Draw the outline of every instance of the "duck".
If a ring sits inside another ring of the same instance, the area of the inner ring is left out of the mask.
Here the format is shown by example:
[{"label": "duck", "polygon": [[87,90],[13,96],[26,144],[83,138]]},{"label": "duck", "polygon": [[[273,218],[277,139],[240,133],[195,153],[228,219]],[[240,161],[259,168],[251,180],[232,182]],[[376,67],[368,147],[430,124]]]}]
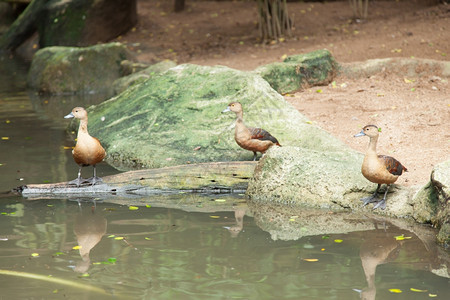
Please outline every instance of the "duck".
[{"label": "duck", "polygon": [[243,120],[243,108],[241,102],[232,102],[228,104],[226,109],[221,112],[224,113],[232,111],[236,114],[235,139],[236,143],[242,148],[254,152],[253,161],[255,161],[257,156],[257,152],[264,154],[269,148],[275,145],[281,146],[277,139],[273,136],[267,131],[261,128],[255,128],[246,126]]},{"label": "duck", "polygon": [[[390,185],[397,181],[398,177],[408,170],[398,160],[390,156],[382,155],[377,154],[376,149],[378,138],[381,131],[376,125],[365,125],[359,134],[354,135],[354,137],[368,136],[370,138],[369,145],[365,154],[361,170],[364,177],[370,181],[378,184],[375,192],[373,195],[361,199],[364,206],[372,202],[376,203],[373,208],[374,209],[380,208],[384,210],[386,207],[386,198]],[[378,192],[382,184],[386,184],[387,186],[382,201],[377,198]]]},{"label": "duck", "polygon": [[[87,125],[88,127],[88,115],[86,110],[82,107],[76,107],[68,114],[63,118],[75,118],[80,120],[80,122],[77,137],[77,142],[72,152],[74,160],[79,166],[78,176],[77,179],[70,181],[69,184],[74,184],[78,187],[85,182],[91,183],[93,185],[103,180],[96,176],[96,164],[100,163],[106,156],[106,152],[97,138],[91,136],[88,132]],[[83,179],[81,176],[81,172],[82,168],[87,166],[93,166],[93,177],[88,179]]]}]

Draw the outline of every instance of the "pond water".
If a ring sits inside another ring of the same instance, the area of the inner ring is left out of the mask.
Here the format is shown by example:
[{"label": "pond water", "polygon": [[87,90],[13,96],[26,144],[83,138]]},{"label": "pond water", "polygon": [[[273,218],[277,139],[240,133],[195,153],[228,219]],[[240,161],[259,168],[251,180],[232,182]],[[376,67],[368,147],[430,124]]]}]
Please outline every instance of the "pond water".
[{"label": "pond water", "polygon": [[[246,202],[242,195],[200,195],[196,194],[158,195],[135,199],[112,198],[108,199],[82,198],[28,199],[6,192],[22,184],[66,181],[76,177],[78,168],[71,157],[70,149],[74,138],[66,132],[67,122],[63,117],[74,107],[102,101],[94,95],[81,97],[40,97],[26,91],[25,79],[28,65],[9,57],[0,57],[0,191],[4,192],[0,196],[0,299],[236,299],[448,299],[450,288],[448,275],[449,253],[434,244],[432,229],[399,220],[387,221],[380,217],[284,208],[272,208]],[[120,172],[103,162],[98,167],[98,174],[102,176]],[[230,203],[217,211],[201,204],[208,202]],[[338,218],[351,227],[337,228],[332,222]],[[188,199],[198,205],[181,206]],[[86,167],[82,174],[93,172]]]}]

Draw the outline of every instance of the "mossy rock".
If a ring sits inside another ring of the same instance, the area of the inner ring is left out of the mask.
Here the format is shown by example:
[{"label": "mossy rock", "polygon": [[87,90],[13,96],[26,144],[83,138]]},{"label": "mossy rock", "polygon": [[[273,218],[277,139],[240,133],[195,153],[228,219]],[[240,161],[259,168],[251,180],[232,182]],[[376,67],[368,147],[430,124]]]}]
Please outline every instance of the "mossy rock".
[{"label": "mossy rock", "polygon": [[51,0],[40,13],[36,21],[39,35],[39,43],[41,48],[52,46],[87,46],[96,44],[100,42],[106,42],[124,33],[133,27],[137,22],[137,17],[136,0]]},{"label": "mossy rock", "polygon": [[89,130],[92,135],[98,137],[106,148],[108,154],[107,161],[117,168],[126,170],[136,168],[154,168],[191,163],[219,161],[252,160],[253,153],[240,148],[234,141],[234,127],[235,117],[233,113],[224,114],[220,113],[232,101],[240,101],[244,108],[244,118],[247,125],[264,128],[273,134],[284,145],[295,145],[310,149],[323,150],[342,149],[345,145],[318,127],[313,125],[280,95],[270,87],[266,81],[256,74],[236,70],[225,67],[210,67],[186,64],[172,68],[124,91],[119,95],[89,110]]},{"label": "mossy rock", "polygon": [[280,93],[287,93],[294,92],[308,86],[321,85],[325,85],[331,82],[338,72],[338,64],[328,50],[318,50],[309,53],[289,56],[282,62],[273,63],[259,67],[253,71],[268,81],[273,88]]},{"label": "mossy rock", "polygon": [[70,93],[88,93],[103,92],[110,89],[110,87],[114,81],[122,76],[121,69],[121,62],[124,60],[134,60],[133,56],[127,49],[125,45],[118,43],[109,43],[84,48],[55,46],[42,49],[37,52],[34,57],[28,75],[28,83],[29,87],[43,93],[57,94]]}]

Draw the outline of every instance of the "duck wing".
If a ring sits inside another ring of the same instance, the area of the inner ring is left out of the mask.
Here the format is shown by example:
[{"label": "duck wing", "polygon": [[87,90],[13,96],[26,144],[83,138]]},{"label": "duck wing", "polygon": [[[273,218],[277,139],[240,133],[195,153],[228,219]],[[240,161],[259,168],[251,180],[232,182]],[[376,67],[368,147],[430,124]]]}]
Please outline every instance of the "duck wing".
[{"label": "duck wing", "polygon": [[396,175],[401,175],[402,173],[407,171],[407,168],[402,165],[399,161],[392,157],[384,155],[378,155],[378,158],[382,160],[383,161],[386,168],[391,174]]},{"label": "duck wing", "polygon": [[248,128],[251,134],[251,138],[253,139],[264,140],[269,140],[273,142],[275,144],[279,146],[281,146],[276,138],[273,136],[267,131],[261,128],[255,128],[252,127]]}]

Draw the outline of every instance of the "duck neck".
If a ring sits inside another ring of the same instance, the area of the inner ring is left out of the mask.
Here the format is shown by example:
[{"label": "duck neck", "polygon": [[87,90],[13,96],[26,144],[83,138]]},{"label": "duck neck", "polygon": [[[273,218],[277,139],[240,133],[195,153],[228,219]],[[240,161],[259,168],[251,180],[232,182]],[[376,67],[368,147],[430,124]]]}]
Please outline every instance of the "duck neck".
[{"label": "duck neck", "polygon": [[237,116],[236,122],[244,123],[243,122],[243,113],[241,110],[240,112],[236,112],[236,118]]},{"label": "duck neck", "polygon": [[370,137],[370,140],[369,145],[367,151],[369,153],[375,153],[376,155],[376,148],[377,144],[378,136],[374,136],[376,137]]},{"label": "duck neck", "polygon": [[85,119],[81,119],[80,122],[78,132],[78,136],[85,134],[88,134],[87,128],[88,122],[87,118]]}]

